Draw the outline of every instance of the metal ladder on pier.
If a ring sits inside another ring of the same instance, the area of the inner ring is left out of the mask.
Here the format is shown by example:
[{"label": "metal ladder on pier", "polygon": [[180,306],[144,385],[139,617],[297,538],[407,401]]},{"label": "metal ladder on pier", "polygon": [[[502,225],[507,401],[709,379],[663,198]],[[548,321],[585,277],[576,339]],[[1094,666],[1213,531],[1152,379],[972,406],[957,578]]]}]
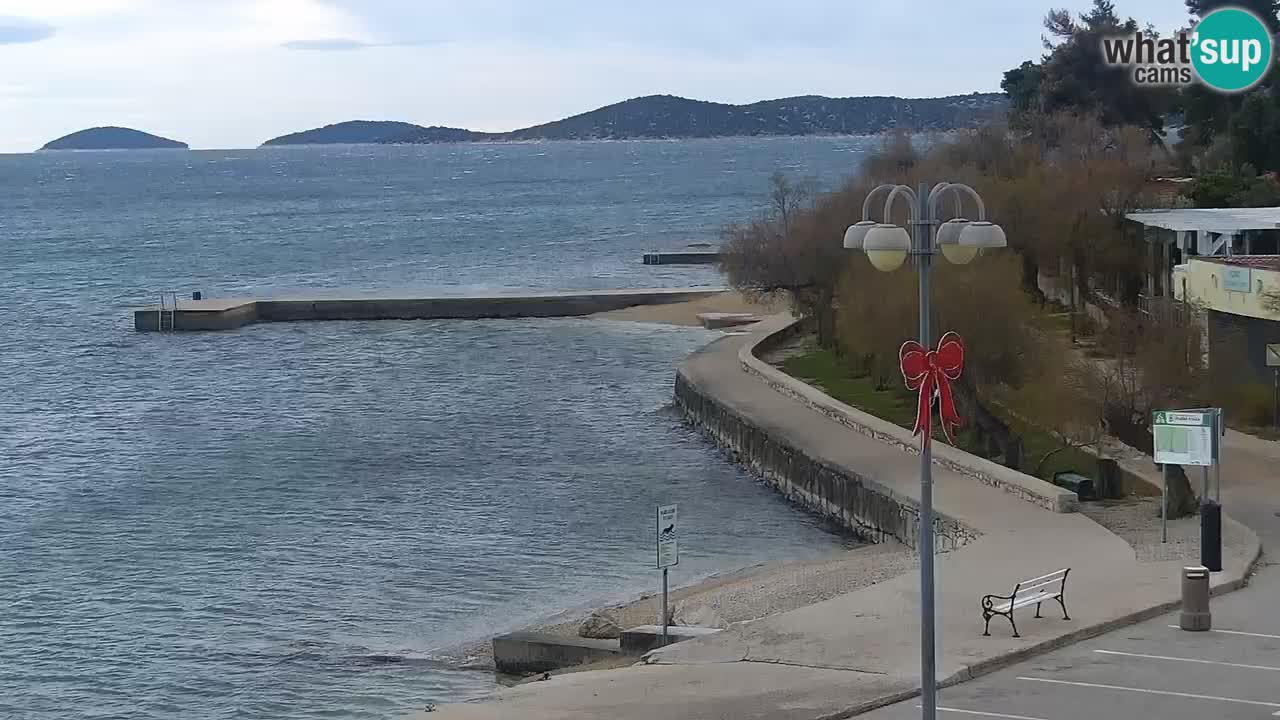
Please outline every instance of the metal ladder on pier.
[{"label": "metal ladder on pier", "polygon": [[178,301],[178,297],[176,291],[165,291],[160,293],[160,301],[157,312],[157,330],[162,332],[167,330],[172,331],[176,330],[176,316],[179,308]]}]

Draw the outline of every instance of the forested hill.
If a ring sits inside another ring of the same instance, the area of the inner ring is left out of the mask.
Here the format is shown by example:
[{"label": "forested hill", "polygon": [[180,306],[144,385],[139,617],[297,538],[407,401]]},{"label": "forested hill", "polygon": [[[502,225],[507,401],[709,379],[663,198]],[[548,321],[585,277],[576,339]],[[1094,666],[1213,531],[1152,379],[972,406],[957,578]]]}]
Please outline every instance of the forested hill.
[{"label": "forested hill", "polygon": [[425,127],[405,122],[356,120],[327,125],[323,127],[293,133],[267,140],[263,146],[331,144],[361,144],[399,142],[406,138],[413,138],[419,142],[457,142],[477,139],[480,134],[458,128]]},{"label": "forested hill", "polygon": [[44,151],[65,150],[110,150],[133,149],[187,149],[187,144],[130,128],[107,126],[86,129],[69,134],[49,142],[40,149]]},{"label": "forested hill", "polygon": [[974,94],[921,100],[890,97],[833,98],[821,96],[806,96],[763,101],[745,105],[722,104],[663,95],[636,98],[554,122],[502,134],[500,139],[589,139],[668,138],[770,135],[867,134],[895,129],[936,131],[972,127],[1004,110],[1006,101],[1001,93]]},{"label": "forested hill", "polygon": [[1005,111],[1006,96],[996,93],[975,93],[941,98],[854,97],[850,98],[807,96],[762,101],[746,105],[723,104],[664,95],[635,98],[553,122],[508,132],[490,133],[447,127],[426,127],[402,122],[380,121],[349,121],[283,136],[264,142],[264,146],[345,143],[429,143],[483,141],[714,137],[732,136],[842,134],[872,134],[895,129],[914,131],[941,131],[973,127]]}]

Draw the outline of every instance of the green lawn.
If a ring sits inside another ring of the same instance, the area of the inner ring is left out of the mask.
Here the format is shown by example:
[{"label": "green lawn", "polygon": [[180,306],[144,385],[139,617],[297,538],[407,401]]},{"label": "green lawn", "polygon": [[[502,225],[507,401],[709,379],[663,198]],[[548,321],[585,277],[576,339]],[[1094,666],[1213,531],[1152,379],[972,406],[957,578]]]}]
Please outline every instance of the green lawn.
[{"label": "green lawn", "polygon": [[[916,397],[900,383],[879,391],[870,377],[854,375],[834,352],[828,349],[810,348],[783,361],[782,369],[789,374],[818,387],[837,400],[908,429],[914,427]],[[1005,418],[1022,437],[1024,445],[1023,472],[1031,473],[1046,453],[1063,446],[1052,434]],[[1097,481],[1097,463],[1093,457],[1077,449],[1071,448],[1057,453],[1048,460],[1037,475],[1051,481],[1055,472],[1073,471]],[[973,433],[962,428],[955,446],[981,456],[982,448],[977,447]],[[935,439],[943,439],[934,419]]]},{"label": "green lawn", "polygon": [[915,416],[914,400],[904,387],[877,391],[873,380],[866,376],[853,376],[843,365],[833,351],[822,349],[812,349],[805,353],[788,358],[783,364],[784,371],[823,389],[828,395],[849,405],[906,428],[913,427]]}]

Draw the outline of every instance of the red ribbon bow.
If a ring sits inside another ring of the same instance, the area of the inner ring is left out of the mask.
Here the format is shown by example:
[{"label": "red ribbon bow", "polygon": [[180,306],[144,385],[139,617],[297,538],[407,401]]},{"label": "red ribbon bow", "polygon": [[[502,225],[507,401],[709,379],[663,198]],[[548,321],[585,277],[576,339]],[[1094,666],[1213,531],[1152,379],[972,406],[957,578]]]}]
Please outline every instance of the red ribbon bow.
[{"label": "red ribbon bow", "polygon": [[947,332],[939,340],[937,350],[927,350],[916,341],[907,341],[900,348],[900,366],[907,388],[918,391],[918,411],[913,434],[923,434],[922,446],[927,448],[931,437],[931,404],[935,391],[939,399],[939,411],[942,429],[949,442],[953,442],[951,429],[961,424],[961,418],[956,410],[949,381],[959,379],[963,365],[964,347],[961,337],[953,332]]}]

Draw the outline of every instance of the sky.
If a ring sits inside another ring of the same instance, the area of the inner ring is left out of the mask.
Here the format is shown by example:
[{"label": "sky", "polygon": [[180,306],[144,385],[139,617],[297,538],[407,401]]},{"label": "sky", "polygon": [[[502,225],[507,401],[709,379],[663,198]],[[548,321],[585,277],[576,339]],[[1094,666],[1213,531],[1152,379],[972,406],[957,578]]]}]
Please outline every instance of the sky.
[{"label": "sky", "polygon": [[[661,93],[732,103],[808,94],[924,97],[998,90],[1002,71],[1041,55],[1041,20],[1050,5],[1084,10],[1090,0],[823,0],[201,0],[0,0],[0,152],[28,152],[61,135],[96,125],[128,126],[189,143],[193,148],[246,148],[281,134],[351,119],[384,119],[498,132],[550,121],[632,97]],[[1118,12],[1167,31],[1185,24],[1184,0],[1116,0]]]}]

